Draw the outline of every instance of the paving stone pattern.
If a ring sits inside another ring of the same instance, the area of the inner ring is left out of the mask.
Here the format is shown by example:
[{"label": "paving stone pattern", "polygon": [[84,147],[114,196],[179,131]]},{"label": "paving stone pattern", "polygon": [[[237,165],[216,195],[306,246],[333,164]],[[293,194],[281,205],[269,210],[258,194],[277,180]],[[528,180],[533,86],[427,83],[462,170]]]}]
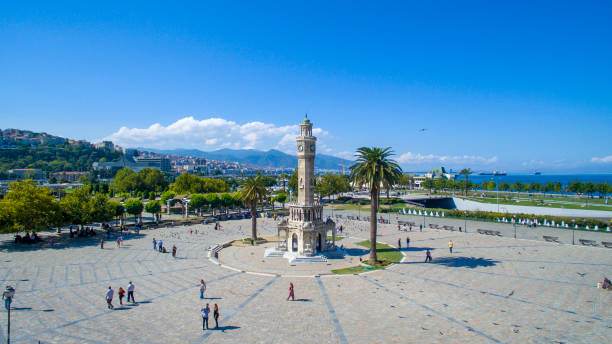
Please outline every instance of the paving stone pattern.
[{"label": "paving stone pattern", "polygon": [[[79,238],[59,242],[54,248],[48,245],[15,249],[8,234],[1,236],[0,281],[17,289],[13,304],[11,340],[15,343],[191,343],[219,342],[228,343],[411,343],[465,342],[474,343],[608,343],[612,341],[612,292],[596,289],[596,282],[612,275],[612,250],[427,229],[422,232],[398,232],[395,225],[381,225],[379,240],[395,246],[398,238],[412,238],[405,261],[386,270],[359,275],[307,277],[264,276],[228,269],[209,260],[207,249],[213,245],[246,236],[250,229],[250,220],[222,222],[222,231],[215,231],[212,224],[141,231],[141,235],[128,237],[120,249],[110,241],[100,250],[97,239]],[[114,310],[107,310],[104,295],[108,286],[126,288],[130,280],[134,282],[137,304],[120,306],[116,295]],[[200,310],[205,303],[218,304],[221,310],[220,329],[203,331]],[[344,235],[352,239],[367,238],[368,224],[346,221]],[[152,238],[162,238],[167,248],[178,245],[178,258],[152,250]],[[261,219],[259,223],[263,235],[275,234],[275,221]],[[6,342],[6,311],[0,313],[1,341]],[[290,281],[294,283],[297,302],[285,301]],[[207,281],[206,300],[199,300],[199,279]],[[432,249],[433,263],[424,263],[425,248]],[[447,244],[451,238],[456,246],[451,257]]]}]

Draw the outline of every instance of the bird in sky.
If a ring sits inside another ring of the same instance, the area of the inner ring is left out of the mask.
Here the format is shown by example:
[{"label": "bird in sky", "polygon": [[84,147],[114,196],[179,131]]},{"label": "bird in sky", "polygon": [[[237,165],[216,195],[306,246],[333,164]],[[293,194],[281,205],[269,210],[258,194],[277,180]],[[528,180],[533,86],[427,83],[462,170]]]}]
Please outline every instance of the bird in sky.
[{"label": "bird in sky", "polygon": [[423,132],[427,130],[426,128],[423,128],[418,130],[419,132]]}]

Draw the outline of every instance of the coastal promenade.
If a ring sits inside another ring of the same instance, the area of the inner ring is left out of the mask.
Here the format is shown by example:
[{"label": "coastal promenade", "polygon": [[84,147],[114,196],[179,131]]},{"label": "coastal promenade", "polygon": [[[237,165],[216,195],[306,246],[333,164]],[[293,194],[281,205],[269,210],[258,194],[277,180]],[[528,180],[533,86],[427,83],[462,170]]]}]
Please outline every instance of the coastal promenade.
[{"label": "coastal promenade", "polygon": [[[222,249],[219,264],[208,256],[210,246],[248,236],[251,220],[223,221],[221,231],[215,231],[213,225],[182,226],[141,231],[140,235],[127,236],[121,248],[109,241],[102,250],[96,238],[57,239],[55,245],[15,247],[9,235],[0,235],[0,280],[17,288],[13,303],[11,340],[15,343],[197,343],[212,342],[235,343],[396,343],[419,342],[521,343],[530,342],[602,343],[612,341],[612,292],[595,288],[598,281],[612,274],[612,250],[599,247],[586,247],[491,236],[426,228],[422,231],[398,232],[395,224],[380,225],[379,241],[395,246],[402,239],[404,261],[385,270],[358,275],[313,275],[306,277],[290,277],[283,273],[269,275],[230,266],[231,260]],[[107,310],[104,298],[108,286],[126,288],[128,281],[134,281],[136,304],[120,306],[115,296],[115,310]],[[220,306],[220,329],[202,332],[200,310],[205,303]],[[346,240],[367,239],[368,224],[363,221],[342,220]],[[152,238],[162,239],[166,247],[178,246],[177,258],[152,250]],[[275,235],[275,221],[260,219],[260,235]],[[200,300],[198,283],[201,278],[207,282],[206,300]],[[290,281],[294,283],[296,301],[285,301]],[[434,262],[424,263],[425,249],[431,249]],[[247,262],[253,265],[264,257],[254,256]],[[6,312],[0,312],[0,323],[6,324]],[[454,241],[454,252],[450,255],[447,244]],[[6,328],[2,327],[1,341],[6,341]],[[411,238],[409,250],[404,246],[407,235]],[[47,238],[53,233],[41,233]]]}]

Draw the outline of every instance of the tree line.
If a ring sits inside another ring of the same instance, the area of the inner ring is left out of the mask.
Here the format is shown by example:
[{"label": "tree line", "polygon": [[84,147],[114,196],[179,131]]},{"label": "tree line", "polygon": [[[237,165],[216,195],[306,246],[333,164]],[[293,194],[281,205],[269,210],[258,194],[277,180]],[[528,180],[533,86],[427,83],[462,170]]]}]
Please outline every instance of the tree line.
[{"label": "tree line", "polygon": [[[548,182],[543,184],[535,182],[525,183],[518,181],[511,183],[503,182],[498,184],[494,181],[483,181],[480,186],[469,181],[467,189],[479,189],[491,191],[494,190],[519,192],[525,192],[562,193],[562,192],[588,195],[592,197],[596,193],[604,197],[612,192],[612,186],[607,182],[598,183],[588,182],[582,182],[575,180],[564,186],[561,182]],[[465,182],[460,180],[451,180],[442,178],[438,179],[429,179],[429,178],[420,183],[423,188],[431,190],[450,190],[463,189]]]}]

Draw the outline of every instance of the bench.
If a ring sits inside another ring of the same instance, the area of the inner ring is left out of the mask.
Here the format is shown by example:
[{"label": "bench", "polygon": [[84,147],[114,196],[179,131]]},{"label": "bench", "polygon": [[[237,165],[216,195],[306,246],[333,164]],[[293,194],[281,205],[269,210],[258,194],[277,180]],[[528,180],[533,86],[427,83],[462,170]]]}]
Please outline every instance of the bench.
[{"label": "bench", "polygon": [[559,242],[558,237],[548,236],[543,236],[543,239],[548,242],[551,242],[560,243],[560,240]]},{"label": "bench", "polygon": [[582,245],[587,246],[598,246],[596,242],[593,240],[579,239],[579,241]]},{"label": "bench", "polygon": [[606,242],[602,241],[601,244],[607,248],[612,248],[612,242]]},{"label": "bench", "polygon": [[500,233],[502,232],[489,230],[477,229],[477,232],[480,234],[490,235],[499,236],[501,237],[503,235]]}]

